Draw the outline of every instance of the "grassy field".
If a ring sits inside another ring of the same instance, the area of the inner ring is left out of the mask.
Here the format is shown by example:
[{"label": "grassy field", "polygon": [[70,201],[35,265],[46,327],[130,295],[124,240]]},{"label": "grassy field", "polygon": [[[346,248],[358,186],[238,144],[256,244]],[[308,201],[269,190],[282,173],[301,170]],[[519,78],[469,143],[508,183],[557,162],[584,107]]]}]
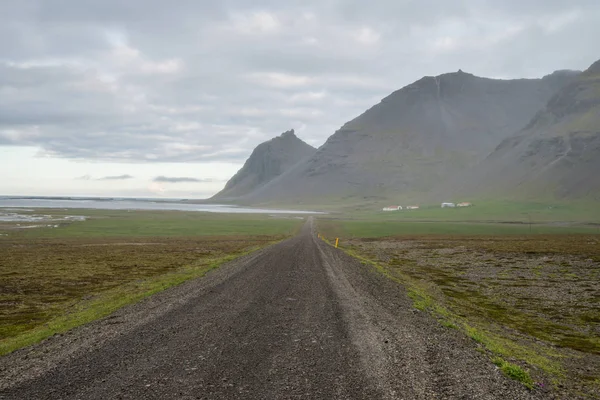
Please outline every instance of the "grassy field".
[{"label": "grassy field", "polygon": [[348,210],[342,213],[344,219],[355,219],[379,221],[397,221],[472,222],[518,222],[526,224],[532,223],[536,224],[552,222],[587,223],[600,224],[600,207],[597,202],[565,203],[538,202],[484,201],[474,203],[473,207],[441,208],[439,204],[429,205],[422,205],[420,209],[414,210],[404,210],[397,212],[382,212],[380,207],[367,210]]},{"label": "grassy field", "polygon": [[600,227],[576,224],[557,225],[549,224],[537,224],[509,223],[435,221],[372,220],[366,219],[348,220],[329,218],[319,218],[319,225],[323,232],[327,232],[330,236],[366,238],[384,237],[398,235],[429,235],[433,234],[470,235],[508,235],[571,234],[600,234]]},{"label": "grassy field", "polygon": [[21,227],[41,225],[59,225],[58,229],[54,229],[47,226],[37,229],[16,229],[16,222],[0,222],[0,230],[4,229],[4,234],[8,234],[12,237],[34,238],[73,237],[105,237],[192,236],[237,235],[275,235],[292,232],[298,225],[299,220],[291,216],[271,217],[259,214],[229,214],[171,211],[79,210],[43,209],[19,213],[34,215],[51,215],[57,218],[74,215],[86,217],[87,221],[69,221],[20,223]]},{"label": "grassy field", "polygon": [[[119,308],[189,279],[199,277],[222,263],[282,239],[296,232],[302,224],[302,220],[291,218],[272,218],[260,215],[231,215],[184,212],[168,212],[76,210],[40,210],[29,213],[33,215],[50,214],[55,220],[51,222],[19,223],[13,222],[0,224],[0,345],[0,354],[4,354],[52,335],[107,315]],[[72,214],[88,217],[87,221],[68,221],[60,218]],[[42,225],[33,229],[23,227]]]},{"label": "grassy field", "polygon": [[536,227],[531,234],[527,227],[498,224],[471,224],[358,221],[349,221],[318,219],[319,231],[329,238],[339,237],[341,248],[405,286],[417,309],[430,311],[444,326],[461,330],[475,341],[483,352],[506,373],[529,387],[554,387],[566,396],[597,398],[600,394],[600,237],[587,227]]}]

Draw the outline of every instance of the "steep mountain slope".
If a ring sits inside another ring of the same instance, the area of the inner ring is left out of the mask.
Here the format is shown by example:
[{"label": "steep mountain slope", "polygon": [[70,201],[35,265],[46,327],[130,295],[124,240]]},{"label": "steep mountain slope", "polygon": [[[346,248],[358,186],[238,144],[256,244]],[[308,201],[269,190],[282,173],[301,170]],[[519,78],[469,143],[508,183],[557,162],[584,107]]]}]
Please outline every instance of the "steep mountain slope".
[{"label": "steep mountain slope", "polygon": [[600,61],[598,61],[576,79],[561,89],[518,135],[506,139],[484,160],[471,172],[460,178],[454,186],[464,193],[470,193],[479,197],[496,196],[519,198],[594,199],[600,200]]},{"label": "steep mountain slope", "polygon": [[417,199],[419,194],[427,192],[450,176],[471,166],[489,154],[500,141],[522,128],[559,88],[575,77],[575,72],[561,71],[540,79],[499,80],[482,78],[461,71],[434,77],[426,77],[393,93],[355,119],[347,123],[330,137],[324,145],[309,159],[255,191],[243,197],[245,201],[251,203],[303,203],[358,202],[391,198]]},{"label": "steep mountain slope", "polygon": [[249,193],[259,188],[281,174],[300,161],[309,157],[315,153],[316,149],[304,142],[296,136],[294,130],[290,130],[271,140],[263,143],[257,146],[243,166],[227,183],[224,189],[211,198],[221,200],[234,199]]}]

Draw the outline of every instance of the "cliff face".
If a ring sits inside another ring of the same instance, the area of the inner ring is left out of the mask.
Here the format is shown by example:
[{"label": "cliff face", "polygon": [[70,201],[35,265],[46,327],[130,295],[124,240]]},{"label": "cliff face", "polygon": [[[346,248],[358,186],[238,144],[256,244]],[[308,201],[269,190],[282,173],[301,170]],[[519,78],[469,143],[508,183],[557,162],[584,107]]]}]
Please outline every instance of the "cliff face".
[{"label": "cliff face", "polygon": [[600,60],[559,91],[522,131],[504,141],[468,175],[455,185],[461,190],[482,197],[491,197],[576,199],[600,199]]},{"label": "cliff face", "polygon": [[315,154],[264,185],[244,196],[247,203],[308,203],[382,201],[387,198],[418,198],[444,182],[451,176],[466,170],[484,158],[504,139],[523,128],[535,113],[543,107],[559,88],[574,79],[577,73],[565,71],[557,72],[540,79],[499,80],[483,78],[460,71],[433,77],[426,77],[393,93],[355,119],[343,125]]},{"label": "cliff face", "polygon": [[257,146],[243,166],[227,183],[224,189],[215,195],[212,199],[222,200],[235,199],[251,192],[259,188],[281,174],[300,161],[314,154],[316,149],[304,142],[295,135],[294,130],[290,130],[271,140],[263,143]]}]

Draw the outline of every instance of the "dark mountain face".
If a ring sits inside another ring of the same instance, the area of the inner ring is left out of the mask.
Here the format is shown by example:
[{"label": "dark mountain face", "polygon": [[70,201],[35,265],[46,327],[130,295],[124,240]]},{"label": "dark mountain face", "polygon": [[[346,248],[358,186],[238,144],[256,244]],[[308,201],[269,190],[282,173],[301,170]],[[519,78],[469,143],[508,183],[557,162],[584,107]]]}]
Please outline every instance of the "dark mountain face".
[{"label": "dark mountain face", "polygon": [[243,166],[227,183],[224,189],[213,197],[213,199],[225,200],[237,198],[253,191],[259,188],[281,174],[300,161],[309,157],[315,153],[316,149],[302,141],[295,135],[294,130],[290,130],[271,140],[263,143],[257,146]]},{"label": "dark mountain face", "polygon": [[539,79],[499,80],[482,78],[460,71],[435,77],[426,77],[392,94],[370,109],[335,132],[313,156],[244,198],[249,202],[279,202],[316,203],[342,199],[346,201],[382,200],[390,197],[411,199],[429,191],[449,177],[474,165],[490,153],[499,142],[524,127],[534,114],[543,107],[559,87],[574,79],[575,74],[571,72],[558,72]]},{"label": "dark mountain face", "polygon": [[565,199],[600,198],[600,60],[561,89],[518,135],[506,139],[472,172],[455,185],[461,190],[481,197],[502,195],[517,198],[561,198]]}]

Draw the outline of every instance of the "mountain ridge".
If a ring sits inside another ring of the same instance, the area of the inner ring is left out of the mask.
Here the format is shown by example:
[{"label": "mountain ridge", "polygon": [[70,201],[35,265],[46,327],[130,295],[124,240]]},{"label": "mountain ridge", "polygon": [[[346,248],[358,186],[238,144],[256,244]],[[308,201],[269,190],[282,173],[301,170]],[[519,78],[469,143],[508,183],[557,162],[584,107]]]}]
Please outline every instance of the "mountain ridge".
[{"label": "mountain ridge", "polygon": [[317,150],[303,141],[295,135],[295,131],[291,129],[272,139],[258,145],[253,151],[243,166],[226,184],[223,190],[214,195],[210,200],[225,200],[234,199],[249,193],[267,183],[283,173],[299,161],[313,154]]},{"label": "mountain ridge", "polygon": [[500,80],[480,77],[460,71],[431,77],[425,77],[392,93],[357,117],[343,125],[312,155],[258,188],[239,197],[246,204],[275,203],[300,204],[324,202],[348,202],[381,201],[400,197],[412,199],[430,191],[453,174],[473,166],[483,159],[504,139],[518,131],[530,121],[532,116],[542,108],[558,89],[576,77],[577,72],[558,71],[538,79]]},{"label": "mountain ridge", "polygon": [[572,200],[590,198],[600,200],[600,145],[600,59],[556,93],[522,130],[501,142],[472,172],[453,183],[456,192],[469,193],[480,198],[501,196],[519,199],[545,197],[562,200]]}]

